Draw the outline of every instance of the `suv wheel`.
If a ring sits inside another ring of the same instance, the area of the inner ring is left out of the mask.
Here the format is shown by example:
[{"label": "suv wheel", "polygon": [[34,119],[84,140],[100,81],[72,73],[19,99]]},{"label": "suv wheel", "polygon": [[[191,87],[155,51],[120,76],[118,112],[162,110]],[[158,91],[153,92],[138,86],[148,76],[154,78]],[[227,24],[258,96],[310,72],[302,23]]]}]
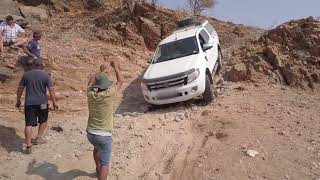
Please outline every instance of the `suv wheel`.
[{"label": "suv wheel", "polygon": [[203,102],[208,103],[212,102],[214,98],[214,94],[213,94],[211,86],[212,86],[210,82],[212,81],[210,81],[210,77],[207,73],[206,77],[205,92],[203,94]]}]

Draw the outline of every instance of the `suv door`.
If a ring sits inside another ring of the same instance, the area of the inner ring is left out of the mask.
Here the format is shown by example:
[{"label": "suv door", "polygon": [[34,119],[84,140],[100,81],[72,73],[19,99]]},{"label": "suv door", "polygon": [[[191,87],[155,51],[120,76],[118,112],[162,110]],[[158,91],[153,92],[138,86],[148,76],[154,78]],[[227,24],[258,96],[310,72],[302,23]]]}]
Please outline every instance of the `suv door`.
[{"label": "suv door", "polygon": [[[207,65],[208,69],[212,72],[216,62],[218,53],[217,49],[217,45],[213,38],[209,35],[207,31],[203,29],[203,30],[200,31],[199,35],[199,39],[202,50],[206,55],[207,61]],[[214,47],[206,51],[204,51],[203,46],[205,44],[212,44],[213,46]]]}]

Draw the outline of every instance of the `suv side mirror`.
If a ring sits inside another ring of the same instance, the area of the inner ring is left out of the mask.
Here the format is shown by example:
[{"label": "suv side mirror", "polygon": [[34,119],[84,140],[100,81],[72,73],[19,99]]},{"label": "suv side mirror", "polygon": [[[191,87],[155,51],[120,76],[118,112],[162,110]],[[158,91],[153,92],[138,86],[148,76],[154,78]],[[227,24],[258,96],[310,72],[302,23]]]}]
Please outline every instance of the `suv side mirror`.
[{"label": "suv side mirror", "polygon": [[211,43],[207,43],[203,45],[203,51],[206,51],[212,48],[213,48],[213,44]]}]

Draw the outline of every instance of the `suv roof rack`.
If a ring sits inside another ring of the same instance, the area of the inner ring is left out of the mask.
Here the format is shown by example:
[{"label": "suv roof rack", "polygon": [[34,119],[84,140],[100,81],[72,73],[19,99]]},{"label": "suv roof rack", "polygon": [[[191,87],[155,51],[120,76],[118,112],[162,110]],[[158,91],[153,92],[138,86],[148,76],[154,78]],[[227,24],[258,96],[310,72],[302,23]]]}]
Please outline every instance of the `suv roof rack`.
[{"label": "suv roof rack", "polygon": [[177,25],[176,29],[178,30],[193,26],[200,26],[202,23],[198,21],[194,18],[190,17],[191,18],[186,18],[180,21],[178,21],[176,25]]}]

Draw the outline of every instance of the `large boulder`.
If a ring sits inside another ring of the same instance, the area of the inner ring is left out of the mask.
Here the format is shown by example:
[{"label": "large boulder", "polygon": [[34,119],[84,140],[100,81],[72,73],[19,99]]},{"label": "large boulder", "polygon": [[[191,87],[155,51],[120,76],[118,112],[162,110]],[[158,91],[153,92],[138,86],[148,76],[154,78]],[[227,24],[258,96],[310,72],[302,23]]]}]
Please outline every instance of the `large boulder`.
[{"label": "large boulder", "polygon": [[43,20],[48,18],[48,14],[46,10],[38,7],[28,6],[20,6],[20,10],[23,17],[29,20],[35,19],[39,20]]},{"label": "large boulder", "polygon": [[251,78],[251,73],[248,66],[244,63],[237,63],[239,64],[235,64],[231,69],[226,71],[226,72],[223,76],[224,80],[234,82],[244,81],[252,79]]},{"label": "large boulder", "polygon": [[87,4],[87,8],[90,9],[94,9],[99,8],[103,6],[105,2],[105,0],[86,0]]},{"label": "large boulder", "polygon": [[140,16],[141,25],[140,29],[145,41],[147,48],[152,49],[156,49],[158,45],[158,44],[161,40],[161,27],[153,22],[154,21],[141,17]]},{"label": "large boulder", "polygon": [[54,10],[62,12],[69,12],[70,10],[70,1],[66,0],[20,0],[18,1],[28,6],[38,6],[42,4],[47,5],[53,8]]},{"label": "large boulder", "polygon": [[3,16],[12,15],[20,16],[20,13],[17,2],[10,0],[0,0],[0,16],[5,17]]},{"label": "large boulder", "polygon": [[267,61],[273,65],[274,67],[278,68],[283,66],[282,59],[284,59],[283,55],[281,53],[276,47],[268,46],[265,51],[265,56],[267,57]]}]

